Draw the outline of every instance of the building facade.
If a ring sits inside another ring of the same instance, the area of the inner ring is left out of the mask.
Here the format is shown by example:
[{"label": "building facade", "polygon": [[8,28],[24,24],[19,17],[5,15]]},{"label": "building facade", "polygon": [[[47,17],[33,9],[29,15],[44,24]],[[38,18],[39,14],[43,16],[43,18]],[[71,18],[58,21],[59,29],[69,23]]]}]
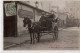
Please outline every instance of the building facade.
[{"label": "building facade", "polygon": [[59,27],[66,27],[66,20],[68,16],[66,13],[58,13],[59,23]]},{"label": "building facade", "polygon": [[[49,13],[50,13],[44,10],[40,9],[39,7],[33,6],[32,5],[31,6],[29,2],[25,3],[21,1],[8,1],[8,2],[4,1],[4,7],[3,8],[4,8],[4,36],[20,36],[21,35],[22,36],[22,35],[27,35],[24,33],[29,32],[27,30],[26,27],[23,27],[23,20],[26,15],[28,18],[30,18],[32,22],[37,21],[39,19],[39,16],[41,16],[41,14],[42,12]],[[10,9],[10,11],[5,11],[6,9],[8,10],[8,9]],[[7,9],[6,6],[8,6],[9,5],[9,8]],[[14,11],[14,9],[16,10]],[[13,9],[13,8],[15,8]],[[28,3],[28,4],[27,3]],[[10,5],[9,5],[10,4]],[[7,13],[8,12],[8,13]]]},{"label": "building facade", "polygon": [[[69,13],[69,17],[68,18],[70,19],[73,20],[72,22],[75,22],[77,24],[80,23],[80,1],[68,1],[66,2],[66,10]],[[77,20],[78,22],[75,22]],[[73,25],[75,25],[74,23]],[[71,24],[72,25],[72,23]],[[75,20],[75,21],[74,20]]]},{"label": "building facade", "polygon": [[80,9],[80,1],[73,1],[69,2],[71,1],[68,2],[67,0],[66,5],[66,11],[69,12],[70,16],[74,17],[73,16],[76,18],[79,18],[80,20],[79,16],[80,18],[79,14],[80,16],[80,11],[79,13]]},{"label": "building facade", "polygon": [[20,1],[26,4],[28,4],[32,6],[36,7],[43,10],[47,12],[50,12],[52,7],[51,6],[52,1],[28,1],[24,2],[26,1]]}]

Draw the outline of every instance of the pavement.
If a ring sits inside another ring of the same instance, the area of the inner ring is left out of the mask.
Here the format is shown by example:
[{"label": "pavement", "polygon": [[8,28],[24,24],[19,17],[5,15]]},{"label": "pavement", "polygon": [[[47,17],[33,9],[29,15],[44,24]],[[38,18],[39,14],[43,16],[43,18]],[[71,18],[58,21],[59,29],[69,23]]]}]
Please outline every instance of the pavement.
[{"label": "pavement", "polygon": [[16,37],[4,37],[4,49],[6,49],[13,46],[21,44],[25,42],[30,41],[30,38],[28,33],[27,35],[23,35]]}]

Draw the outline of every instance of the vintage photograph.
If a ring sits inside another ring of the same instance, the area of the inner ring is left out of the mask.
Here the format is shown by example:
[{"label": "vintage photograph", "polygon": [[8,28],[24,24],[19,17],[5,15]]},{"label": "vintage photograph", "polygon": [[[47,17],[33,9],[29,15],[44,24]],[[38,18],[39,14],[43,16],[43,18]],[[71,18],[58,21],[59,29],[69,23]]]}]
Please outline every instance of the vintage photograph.
[{"label": "vintage photograph", "polygon": [[3,49],[6,50],[10,50],[8,51],[13,50],[80,50],[80,1],[75,1],[77,0],[73,1],[61,0],[45,1],[40,1],[36,0],[38,1],[3,1],[3,34],[4,32],[3,39]]}]

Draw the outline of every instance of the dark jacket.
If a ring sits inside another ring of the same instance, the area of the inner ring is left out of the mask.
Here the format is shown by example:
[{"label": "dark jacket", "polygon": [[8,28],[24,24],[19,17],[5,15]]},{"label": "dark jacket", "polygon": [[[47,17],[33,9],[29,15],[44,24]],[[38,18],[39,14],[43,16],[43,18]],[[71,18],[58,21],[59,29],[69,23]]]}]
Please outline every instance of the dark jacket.
[{"label": "dark jacket", "polygon": [[45,16],[41,16],[40,20],[38,21],[40,22],[42,27],[46,27],[46,17]]}]

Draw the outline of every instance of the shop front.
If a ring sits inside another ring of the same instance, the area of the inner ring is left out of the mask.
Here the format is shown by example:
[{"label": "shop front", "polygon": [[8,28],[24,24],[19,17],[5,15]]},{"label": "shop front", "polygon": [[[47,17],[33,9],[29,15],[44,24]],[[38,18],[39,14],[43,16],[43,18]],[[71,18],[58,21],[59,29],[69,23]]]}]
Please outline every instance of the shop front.
[{"label": "shop front", "polygon": [[[42,12],[46,12],[42,10],[32,6],[28,4],[25,4],[19,1],[6,1],[8,2],[4,1],[4,8],[3,6],[4,10],[3,13],[4,11],[4,36],[7,37],[5,36],[9,37],[13,36],[11,37],[18,36],[22,36],[27,34],[28,33],[28,29],[27,31],[26,27],[23,27],[23,21],[24,17],[28,17],[32,22],[37,21],[38,21],[40,17]],[[47,11],[46,13],[48,13]]]}]

